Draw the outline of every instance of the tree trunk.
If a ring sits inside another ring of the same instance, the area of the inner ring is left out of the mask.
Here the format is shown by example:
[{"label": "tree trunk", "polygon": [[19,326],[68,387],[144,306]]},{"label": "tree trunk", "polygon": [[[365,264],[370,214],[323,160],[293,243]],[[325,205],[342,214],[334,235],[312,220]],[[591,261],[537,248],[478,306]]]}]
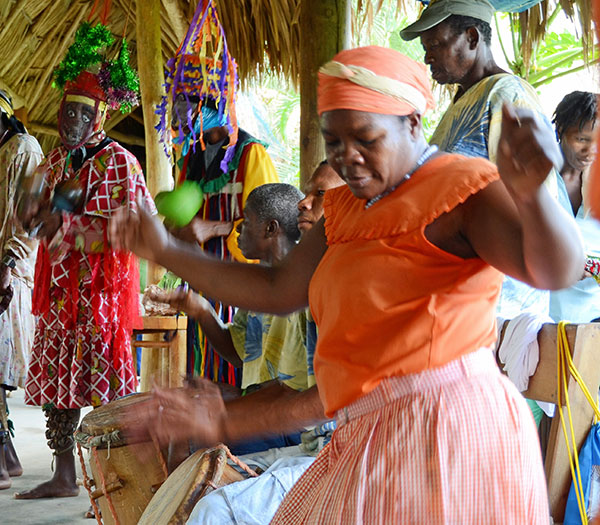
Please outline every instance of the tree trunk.
[{"label": "tree trunk", "polygon": [[350,46],[350,26],[351,4],[350,0],[303,0],[301,4],[300,23],[300,84],[301,106],[300,137],[300,178],[302,187],[325,156],[324,144],[321,135],[317,107],[317,75],[319,67],[331,59],[336,53]]}]

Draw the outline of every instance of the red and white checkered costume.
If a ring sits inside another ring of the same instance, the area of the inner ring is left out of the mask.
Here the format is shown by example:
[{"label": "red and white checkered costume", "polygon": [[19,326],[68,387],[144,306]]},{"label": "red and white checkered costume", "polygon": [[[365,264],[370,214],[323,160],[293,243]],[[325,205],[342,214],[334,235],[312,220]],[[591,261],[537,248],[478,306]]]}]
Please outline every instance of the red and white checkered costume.
[{"label": "red and white checkered costume", "polygon": [[34,310],[38,318],[31,363],[26,386],[26,403],[34,405],[52,404],[59,409],[98,406],[135,391],[136,377],[132,362],[130,341],[132,325],[138,314],[139,277],[137,263],[132,254],[113,251],[107,241],[108,218],[118,208],[126,206],[135,211],[137,193],[141,194],[149,208],[155,208],[145,184],[141,168],[136,158],[116,142],[111,142],[86,161],[76,173],[72,169],[66,148],[60,147],[50,153],[46,162],[51,188],[63,180],[77,178],[85,192],[85,202],[80,214],[62,212],[63,224],[50,242],[41,242],[36,267],[34,298]]}]

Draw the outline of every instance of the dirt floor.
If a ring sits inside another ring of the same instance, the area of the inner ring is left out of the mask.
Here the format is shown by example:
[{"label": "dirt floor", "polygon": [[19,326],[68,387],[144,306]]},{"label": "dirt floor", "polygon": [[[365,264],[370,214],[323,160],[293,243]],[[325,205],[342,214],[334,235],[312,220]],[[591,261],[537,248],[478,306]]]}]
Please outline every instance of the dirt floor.
[{"label": "dirt floor", "polygon": [[[36,525],[65,524],[93,525],[97,522],[93,519],[84,519],[84,515],[89,506],[89,500],[86,490],[81,486],[79,496],[69,498],[34,500],[17,500],[13,498],[14,493],[31,488],[50,478],[52,457],[45,438],[45,419],[40,407],[29,407],[24,405],[24,390],[17,390],[7,401],[16,432],[15,446],[25,472],[21,477],[13,478],[12,488],[0,491],[0,524],[5,525],[21,524]],[[78,460],[78,476],[81,480],[81,471]]]}]

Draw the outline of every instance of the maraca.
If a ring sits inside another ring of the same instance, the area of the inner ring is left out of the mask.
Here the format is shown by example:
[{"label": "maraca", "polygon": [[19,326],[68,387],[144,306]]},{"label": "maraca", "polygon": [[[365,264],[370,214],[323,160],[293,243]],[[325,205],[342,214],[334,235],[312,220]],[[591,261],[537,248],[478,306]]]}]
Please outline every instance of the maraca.
[{"label": "maraca", "polygon": [[192,181],[184,181],[181,185],[174,190],[157,194],[155,198],[155,202],[158,212],[165,217],[166,220],[174,226],[179,228],[188,225],[201,208],[204,197],[202,190],[196,182]]}]

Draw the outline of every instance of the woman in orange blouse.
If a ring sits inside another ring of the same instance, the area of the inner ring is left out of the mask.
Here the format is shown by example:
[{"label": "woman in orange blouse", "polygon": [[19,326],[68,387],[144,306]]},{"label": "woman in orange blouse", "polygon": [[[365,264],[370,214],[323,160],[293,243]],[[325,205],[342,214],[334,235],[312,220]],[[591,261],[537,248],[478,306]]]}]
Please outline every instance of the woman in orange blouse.
[{"label": "woman in orange blouse", "polygon": [[[534,423],[521,395],[498,371],[489,348],[495,340],[494,310],[503,272],[540,288],[562,288],[578,280],[584,260],[575,224],[552,199],[542,184],[554,161],[561,157],[557,145],[531,112],[505,107],[497,167],[485,160],[445,154],[428,146],[422,132],[422,114],[434,104],[425,67],[394,51],[376,46],[343,51],[319,71],[318,105],[328,161],[348,185],[326,192],[324,220],[316,225],[281,265],[268,268],[215,261],[174,239],[147,213],[121,215],[111,226],[113,242],[169,268],[208,295],[241,307],[283,314],[309,305],[320,330],[314,364],[318,388],[294,395],[282,391],[275,401],[279,409],[271,412],[265,391],[225,405],[187,397],[172,391],[159,391],[137,417],[136,433],[152,432],[161,442],[191,438],[205,442],[234,441],[250,433],[297,428],[327,416],[336,416],[338,427],[330,443],[286,498],[272,522],[281,524],[312,523],[548,523],[548,515],[544,476]],[[283,421],[275,416],[287,410],[288,417]]]}]

